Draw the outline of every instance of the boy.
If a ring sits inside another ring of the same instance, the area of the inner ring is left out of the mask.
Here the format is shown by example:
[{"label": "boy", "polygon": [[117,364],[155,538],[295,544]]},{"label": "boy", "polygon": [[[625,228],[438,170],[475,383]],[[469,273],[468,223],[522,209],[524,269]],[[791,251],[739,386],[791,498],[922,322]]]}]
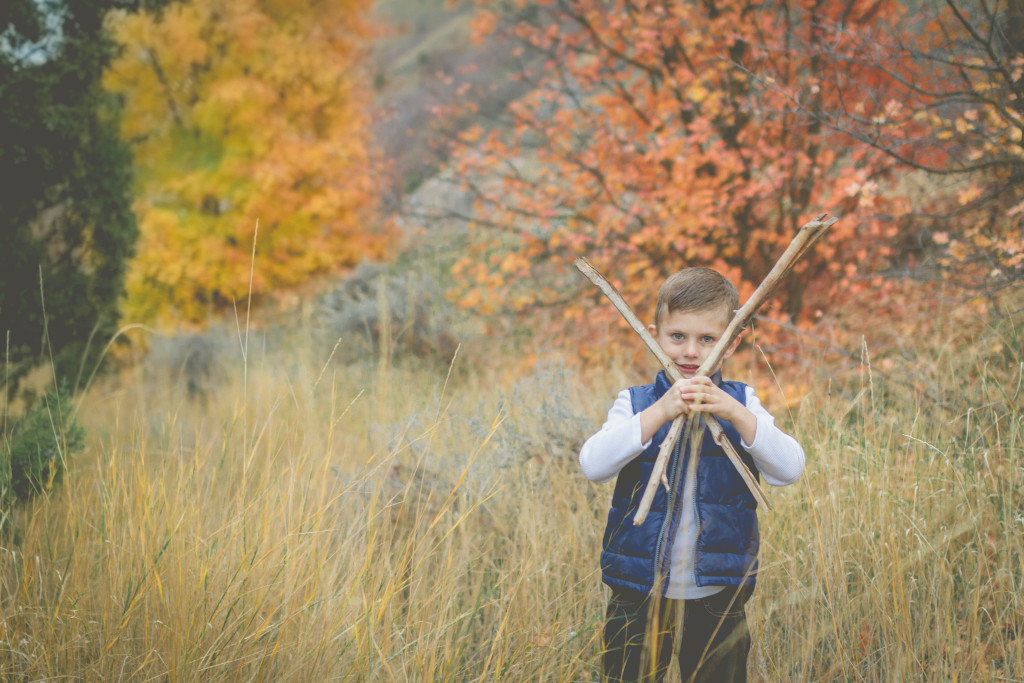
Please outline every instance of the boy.
[{"label": "boy", "polygon": [[[719,367],[710,378],[694,375],[724,332],[739,304],[736,286],[715,271],[705,268],[687,268],[666,279],[659,291],[654,323],[648,328],[684,378],[671,385],[661,370],[653,383],[620,391],[603,427],[584,444],[579,457],[584,474],[592,481],[605,482],[617,477],[601,553],[602,579],[611,589],[604,633],[603,670],[610,681],[635,681],[648,676],[661,681],[676,650],[682,681],[745,681],[749,638],[743,606],[753,589],[757,570],[758,534],[756,502],[723,450],[705,432],[695,476],[686,476],[690,452],[682,444],[676,447],[667,469],[671,491],[660,485],[645,523],[637,527],[632,524],[660,446],[673,419],[682,413],[715,415],[746,466],[773,486],[792,484],[802,473],[805,457],[800,445],[777,427],[750,387],[738,382],[722,381]],[[724,356],[729,357],[738,345],[738,338]]]}]

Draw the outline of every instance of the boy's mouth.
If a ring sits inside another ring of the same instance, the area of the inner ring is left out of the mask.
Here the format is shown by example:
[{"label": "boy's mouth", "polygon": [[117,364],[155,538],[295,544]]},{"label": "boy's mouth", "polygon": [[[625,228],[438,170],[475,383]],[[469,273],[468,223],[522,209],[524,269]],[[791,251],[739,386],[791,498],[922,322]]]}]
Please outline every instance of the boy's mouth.
[{"label": "boy's mouth", "polygon": [[694,373],[699,369],[699,365],[681,364],[677,362],[677,366],[683,373]]}]

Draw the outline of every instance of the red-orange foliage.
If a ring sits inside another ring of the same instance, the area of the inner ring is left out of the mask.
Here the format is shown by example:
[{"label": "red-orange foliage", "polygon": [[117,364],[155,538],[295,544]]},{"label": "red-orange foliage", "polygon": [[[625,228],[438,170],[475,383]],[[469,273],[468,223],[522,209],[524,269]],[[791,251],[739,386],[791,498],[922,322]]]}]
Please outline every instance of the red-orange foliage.
[{"label": "red-orange foliage", "polygon": [[[904,170],[928,176],[927,191],[915,204],[921,242],[936,246],[937,262],[957,282],[991,293],[1024,280],[1024,42],[1024,3],[994,3],[983,0],[948,0],[944,3],[924,3],[894,22],[883,22],[870,34],[853,34],[849,40],[822,50],[822,57],[839,65],[854,62],[873,75],[874,90],[866,90],[860,98],[843,98],[829,105],[800,103],[805,112],[830,127],[847,133],[860,144],[876,148],[895,158]],[[841,80],[830,80],[828,87],[840,93],[847,85]]]},{"label": "red-orange foliage", "polygon": [[[744,296],[760,281],[801,223],[822,210],[841,216],[840,222],[800,263],[775,299],[776,314],[800,322],[844,293],[871,288],[883,299],[891,283],[879,275],[894,266],[914,265],[918,247],[913,239],[912,206],[897,170],[907,170],[901,154],[915,138],[936,142],[915,152],[923,163],[945,164],[949,154],[929,113],[902,115],[904,104],[894,96],[930,82],[930,74],[914,74],[904,54],[879,50],[885,27],[902,26],[907,13],[901,3],[869,0],[828,3],[800,0],[768,4],[744,0],[650,2],[642,0],[560,0],[527,10],[508,28],[541,57],[530,62],[537,89],[510,109],[511,128],[485,135],[473,130],[463,139],[477,150],[458,156],[459,169],[477,195],[476,246],[455,270],[464,284],[456,294],[463,305],[488,310],[525,310],[547,305],[560,306],[565,320],[585,333],[607,325],[616,316],[576,274],[569,267],[575,255],[587,255],[644,314],[650,314],[657,285],[670,273],[690,264],[714,267],[737,281]],[[878,126],[899,116],[901,139],[887,149],[862,138],[828,113],[848,112],[856,121]]]}]

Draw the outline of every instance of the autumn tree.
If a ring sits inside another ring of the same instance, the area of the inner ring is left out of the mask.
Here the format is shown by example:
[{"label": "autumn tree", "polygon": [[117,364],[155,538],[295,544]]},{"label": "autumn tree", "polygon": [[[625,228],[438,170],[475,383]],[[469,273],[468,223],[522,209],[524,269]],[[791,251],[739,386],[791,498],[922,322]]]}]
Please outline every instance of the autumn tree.
[{"label": "autumn tree", "polygon": [[[516,22],[483,13],[480,31],[507,30],[519,38],[527,51],[543,55],[538,67],[523,74],[535,84],[534,92],[510,108],[508,129],[467,132],[458,168],[478,202],[474,216],[475,250],[457,268],[465,284],[457,294],[463,304],[487,310],[525,310],[558,305],[567,323],[585,331],[609,324],[615,312],[591,305],[596,297],[569,268],[574,257],[584,253],[615,280],[629,300],[646,303],[666,275],[686,265],[713,266],[739,283],[744,296],[760,281],[801,223],[823,209],[843,217],[829,237],[802,259],[778,296],[774,315],[807,321],[835,292],[873,286],[883,293],[887,285],[877,273],[913,257],[903,218],[911,208],[901,193],[891,191],[899,161],[794,107],[794,97],[821,110],[873,96],[888,74],[862,66],[857,56],[880,26],[898,19],[905,10],[900,4],[857,0],[835,3],[794,0],[769,4],[744,0],[720,0],[657,2],[614,0],[557,0],[520,10]],[[850,42],[849,59],[840,62],[822,57],[835,42]],[[842,88],[825,87],[826,82],[841,82]]]},{"label": "autumn tree", "polygon": [[793,107],[814,121],[893,158],[904,175],[914,177],[926,187],[914,207],[915,238],[932,251],[944,278],[987,296],[1024,281],[1024,8],[1022,1],[948,0],[915,4],[914,12],[895,13],[870,34],[851,33],[830,44],[793,46],[831,65],[829,77],[822,79],[822,87],[839,96],[849,85],[839,76],[850,63],[872,75],[860,98],[837,97],[808,102],[793,91],[787,92]]},{"label": "autumn tree", "polygon": [[123,98],[126,109],[121,133],[132,145],[138,176],[136,210],[141,225],[138,253],[129,270],[124,318],[131,320],[199,323],[246,300],[249,292],[252,249],[258,224],[252,291],[254,300],[281,295],[311,279],[381,253],[387,236],[375,231],[371,217],[375,201],[368,136],[367,82],[359,64],[366,35],[369,0],[299,3],[276,0],[188,0],[157,14],[117,14],[110,26],[124,50],[106,74],[104,84]]}]

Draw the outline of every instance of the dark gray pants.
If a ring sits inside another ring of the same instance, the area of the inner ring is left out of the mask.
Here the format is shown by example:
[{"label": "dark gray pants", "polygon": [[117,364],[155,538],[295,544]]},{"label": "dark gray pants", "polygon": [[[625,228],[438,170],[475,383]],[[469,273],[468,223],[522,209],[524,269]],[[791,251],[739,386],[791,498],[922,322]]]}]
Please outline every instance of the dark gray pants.
[{"label": "dark gray pants", "polygon": [[676,651],[682,682],[741,683],[746,682],[746,669],[750,640],[744,607],[751,590],[727,588],[719,593],[708,598],[682,601],[661,598],[654,609],[646,595],[631,591],[613,589],[607,610],[604,637],[603,668],[606,679],[611,682],[662,681],[671,663],[672,654]]}]

